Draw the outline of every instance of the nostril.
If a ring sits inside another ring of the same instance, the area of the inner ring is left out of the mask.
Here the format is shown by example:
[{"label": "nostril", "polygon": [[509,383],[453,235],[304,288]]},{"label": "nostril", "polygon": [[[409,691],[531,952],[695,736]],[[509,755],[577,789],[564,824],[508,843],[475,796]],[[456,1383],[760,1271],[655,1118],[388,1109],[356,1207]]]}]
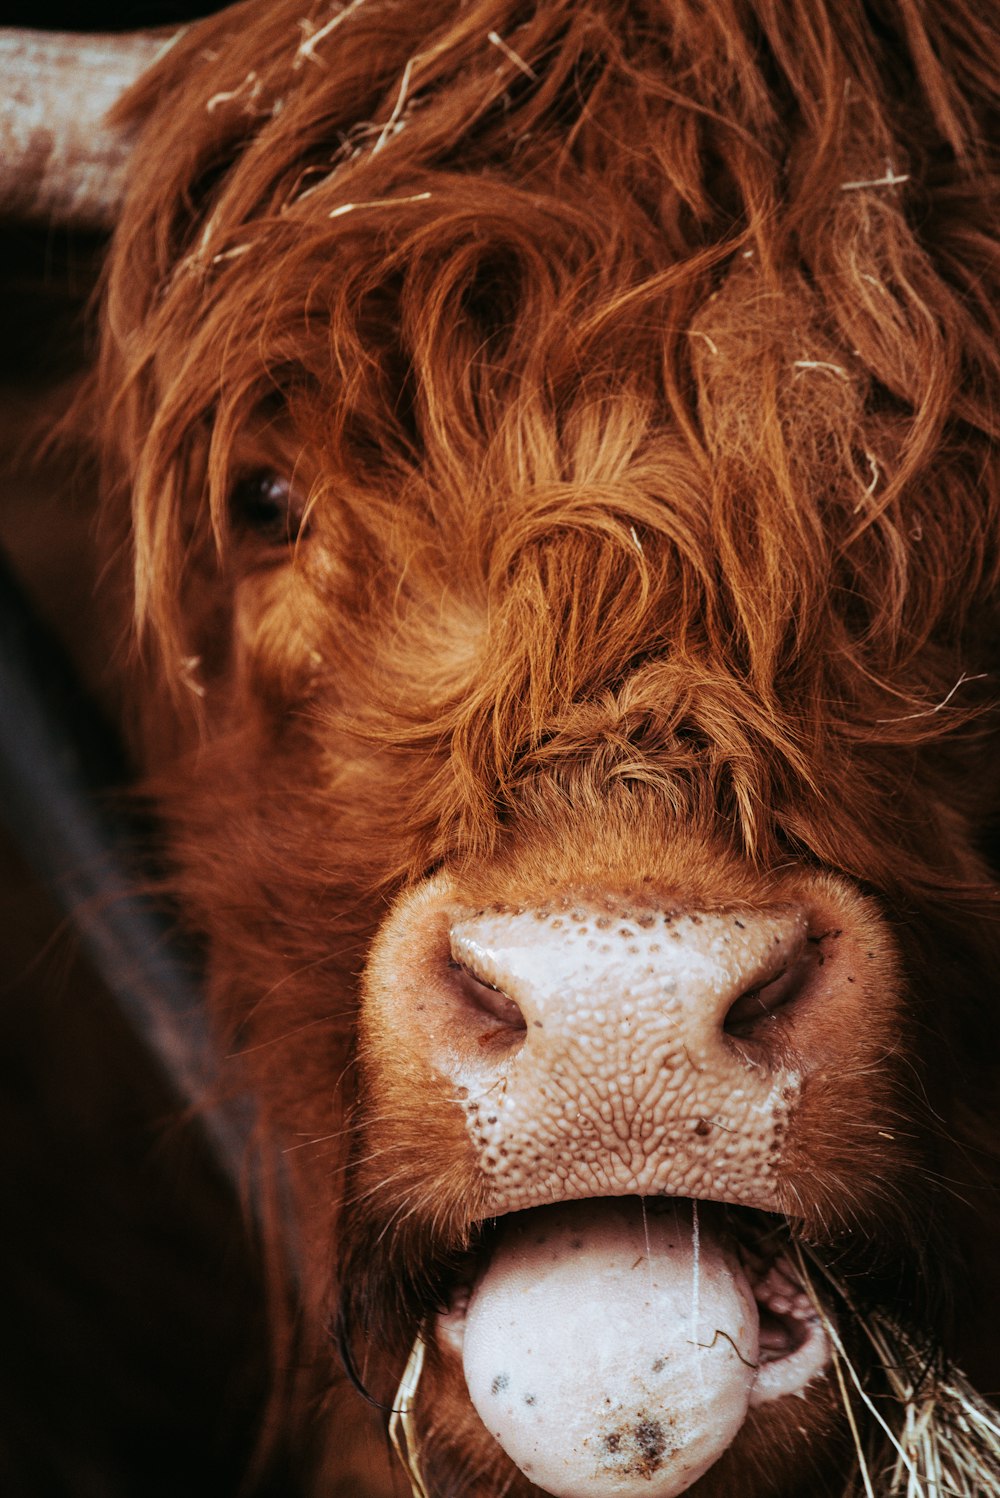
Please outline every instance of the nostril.
[{"label": "nostril", "polygon": [[775,1020],[779,1012],[794,999],[800,987],[800,975],[796,965],[781,968],[769,977],[744,991],[729,1008],[723,1024],[724,1034],[738,1039],[761,1038],[768,1024]]},{"label": "nostril", "polygon": [[456,985],[465,999],[477,1010],[490,1015],[512,1031],[522,1032],[526,1030],[526,1022],[520,1008],[513,1000],[494,985],[479,977],[463,963],[450,959],[448,966]]}]

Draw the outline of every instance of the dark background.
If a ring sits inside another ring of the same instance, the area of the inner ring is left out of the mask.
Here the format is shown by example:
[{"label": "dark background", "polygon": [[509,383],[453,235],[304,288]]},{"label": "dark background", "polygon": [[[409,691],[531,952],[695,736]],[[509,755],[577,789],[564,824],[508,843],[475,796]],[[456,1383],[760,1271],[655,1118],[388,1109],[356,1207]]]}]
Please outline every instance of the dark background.
[{"label": "dark background", "polygon": [[15,3],[6,0],[0,7],[0,25],[80,31],[118,30],[163,25],[211,13],[224,7],[210,3],[188,4],[174,0],[133,0],[129,3],[111,3],[107,0],[96,0],[92,3],[53,3],[49,0],[40,0],[39,4]]}]

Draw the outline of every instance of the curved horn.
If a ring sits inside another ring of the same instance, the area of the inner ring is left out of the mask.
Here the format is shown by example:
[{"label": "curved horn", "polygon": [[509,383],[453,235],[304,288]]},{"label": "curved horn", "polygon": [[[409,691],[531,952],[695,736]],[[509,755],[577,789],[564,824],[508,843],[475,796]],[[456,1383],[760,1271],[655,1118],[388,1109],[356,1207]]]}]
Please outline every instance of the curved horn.
[{"label": "curved horn", "polygon": [[0,215],[94,229],[112,228],[122,196],[131,141],[129,131],[106,123],[107,112],[171,42],[175,33],[160,31],[110,35],[10,30],[0,32]]}]

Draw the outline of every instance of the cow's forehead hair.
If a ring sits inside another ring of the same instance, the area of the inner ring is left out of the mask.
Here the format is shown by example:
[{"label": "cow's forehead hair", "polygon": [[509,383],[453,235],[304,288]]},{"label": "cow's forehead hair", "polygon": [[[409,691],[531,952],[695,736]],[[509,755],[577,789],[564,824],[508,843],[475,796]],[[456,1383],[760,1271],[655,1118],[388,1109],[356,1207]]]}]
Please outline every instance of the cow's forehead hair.
[{"label": "cow's forehead hair", "polygon": [[303,20],[301,4],[270,0],[208,20],[174,48],[131,102],[133,118],[149,117],[110,268],[100,391],[120,524],[134,532],[138,614],[154,627],[168,677],[190,652],[181,615],[184,568],[224,537],[231,453],[265,393],[278,394],[323,494],[316,515],[374,538],[393,600],[420,527],[463,547],[464,573],[489,594],[488,659],[503,663],[504,689],[486,672],[448,732],[487,740],[482,720],[516,722],[496,706],[553,696],[578,715],[652,655],[675,663],[738,723],[771,719],[786,746],[811,739],[807,764],[861,758],[884,784],[897,747],[940,735],[954,720],[933,710],[995,638],[998,503],[994,411],[1000,343],[986,122],[991,103],[980,65],[995,22],[962,0],[915,18],[911,5],[884,6],[876,27],[860,0],[655,5],[547,0],[528,18],[508,4],[397,6],[373,0]]},{"label": "cow's forehead hair", "polygon": [[[770,492],[769,536],[800,523],[826,531],[848,558],[847,588],[885,631],[913,630],[900,605],[916,573],[922,618],[938,612],[913,536],[937,527],[938,545],[962,546],[963,593],[981,570],[982,501],[968,493],[994,423],[988,395],[997,357],[980,255],[964,275],[957,244],[984,229],[975,190],[986,22],[972,5],[948,40],[949,70],[928,62],[944,49],[943,11],[919,37],[908,5],[873,26],[860,5],[807,0],[786,7],[602,4],[549,0],[529,18],[505,3],[408,7],[368,0],[329,17],[283,1],[239,9],[203,24],[171,51],[131,103],[132,116],[150,118],[110,275],[105,375],[120,403],[116,453],[136,479],[138,540],[177,553],[161,480],[198,420],[230,421],[262,382],[317,391],[338,436],[386,457],[412,436],[401,416],[417,414],[420,440],[461,476],[495,410],[544,393],[557,421],[582,385],[603,394],[627,374],[711,473],[720,533],[735,526],[718,493]],[[965,465],[954,443],[943,474],[941,432],[957,418],[964,422]],[[947,197],[948,219],[925,212],[938,178]],[[765,558],[753,557],[758,592],[772,580]],[[146,569],[167,587],[169,556]],[[912,209],[909,164],[924,171]]]}]

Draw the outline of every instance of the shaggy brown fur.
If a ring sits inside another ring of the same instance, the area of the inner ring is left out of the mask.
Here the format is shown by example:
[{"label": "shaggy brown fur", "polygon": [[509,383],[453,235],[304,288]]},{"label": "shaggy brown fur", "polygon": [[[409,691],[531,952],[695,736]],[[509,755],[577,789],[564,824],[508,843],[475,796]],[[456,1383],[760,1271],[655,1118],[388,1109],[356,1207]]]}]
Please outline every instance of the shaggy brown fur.
[{"label": "shaggy brown fur", "polygon": [[[497,0],[354,0],[342,10],[290,0],[249,0],[186,34],[132,95],[125,114],[142,125],[130,193],[109,265],[96,410],[106,442],[109,537],[134,572],[136,739],[161,801],[181,900],[206,942],[214,1005],[297,1164],[315,1323],[331,1302],[326,1270],[342,1186],[358,971],[391,893],[441,865],[479,883],[549,831],[619,871],[611,826],[624,818],[736,866],[758,892],[788,866],[830,868],[874,895],[895,927],[907,984],[910,1131],[929,1133],[925,1088],[949,1136],[919,1146],[923,1174],[967,1175],[952,1146],[989,1131],[984,1103],[998,1038],[996,898],[981,848],[999,802],[995,700],[1000,637],[999,315],[997,25],[977,0],[670,0],[543,0],[536,8]],[[880,1238],[841,1172],[817,1183],[828,1233]],[[264,470],[291,481],[290,518],[276,527],[240,501],[248,477]],[[466,1453],[437,1491],[470,1495],[480,1459]],[[918,1250],[927,1226],[893,1214],[892,1245]],[[372,1200],[382,1225],[407,1203],[390,1178]],[[792,1449],[780,1491],[818,1490]],[[938,1191],[942,1241],[967,1237]],[[906,1145],[882,1145],[878,1166],[893,1180]],[[541,879],[577,878],[568,852]],[[434,1168],[447,1180],[451,1140],[441,1138]],[[395,1343],[413,1336],[408,1302]],[[427,1207],[426,1255],[438,1251]]]}]

